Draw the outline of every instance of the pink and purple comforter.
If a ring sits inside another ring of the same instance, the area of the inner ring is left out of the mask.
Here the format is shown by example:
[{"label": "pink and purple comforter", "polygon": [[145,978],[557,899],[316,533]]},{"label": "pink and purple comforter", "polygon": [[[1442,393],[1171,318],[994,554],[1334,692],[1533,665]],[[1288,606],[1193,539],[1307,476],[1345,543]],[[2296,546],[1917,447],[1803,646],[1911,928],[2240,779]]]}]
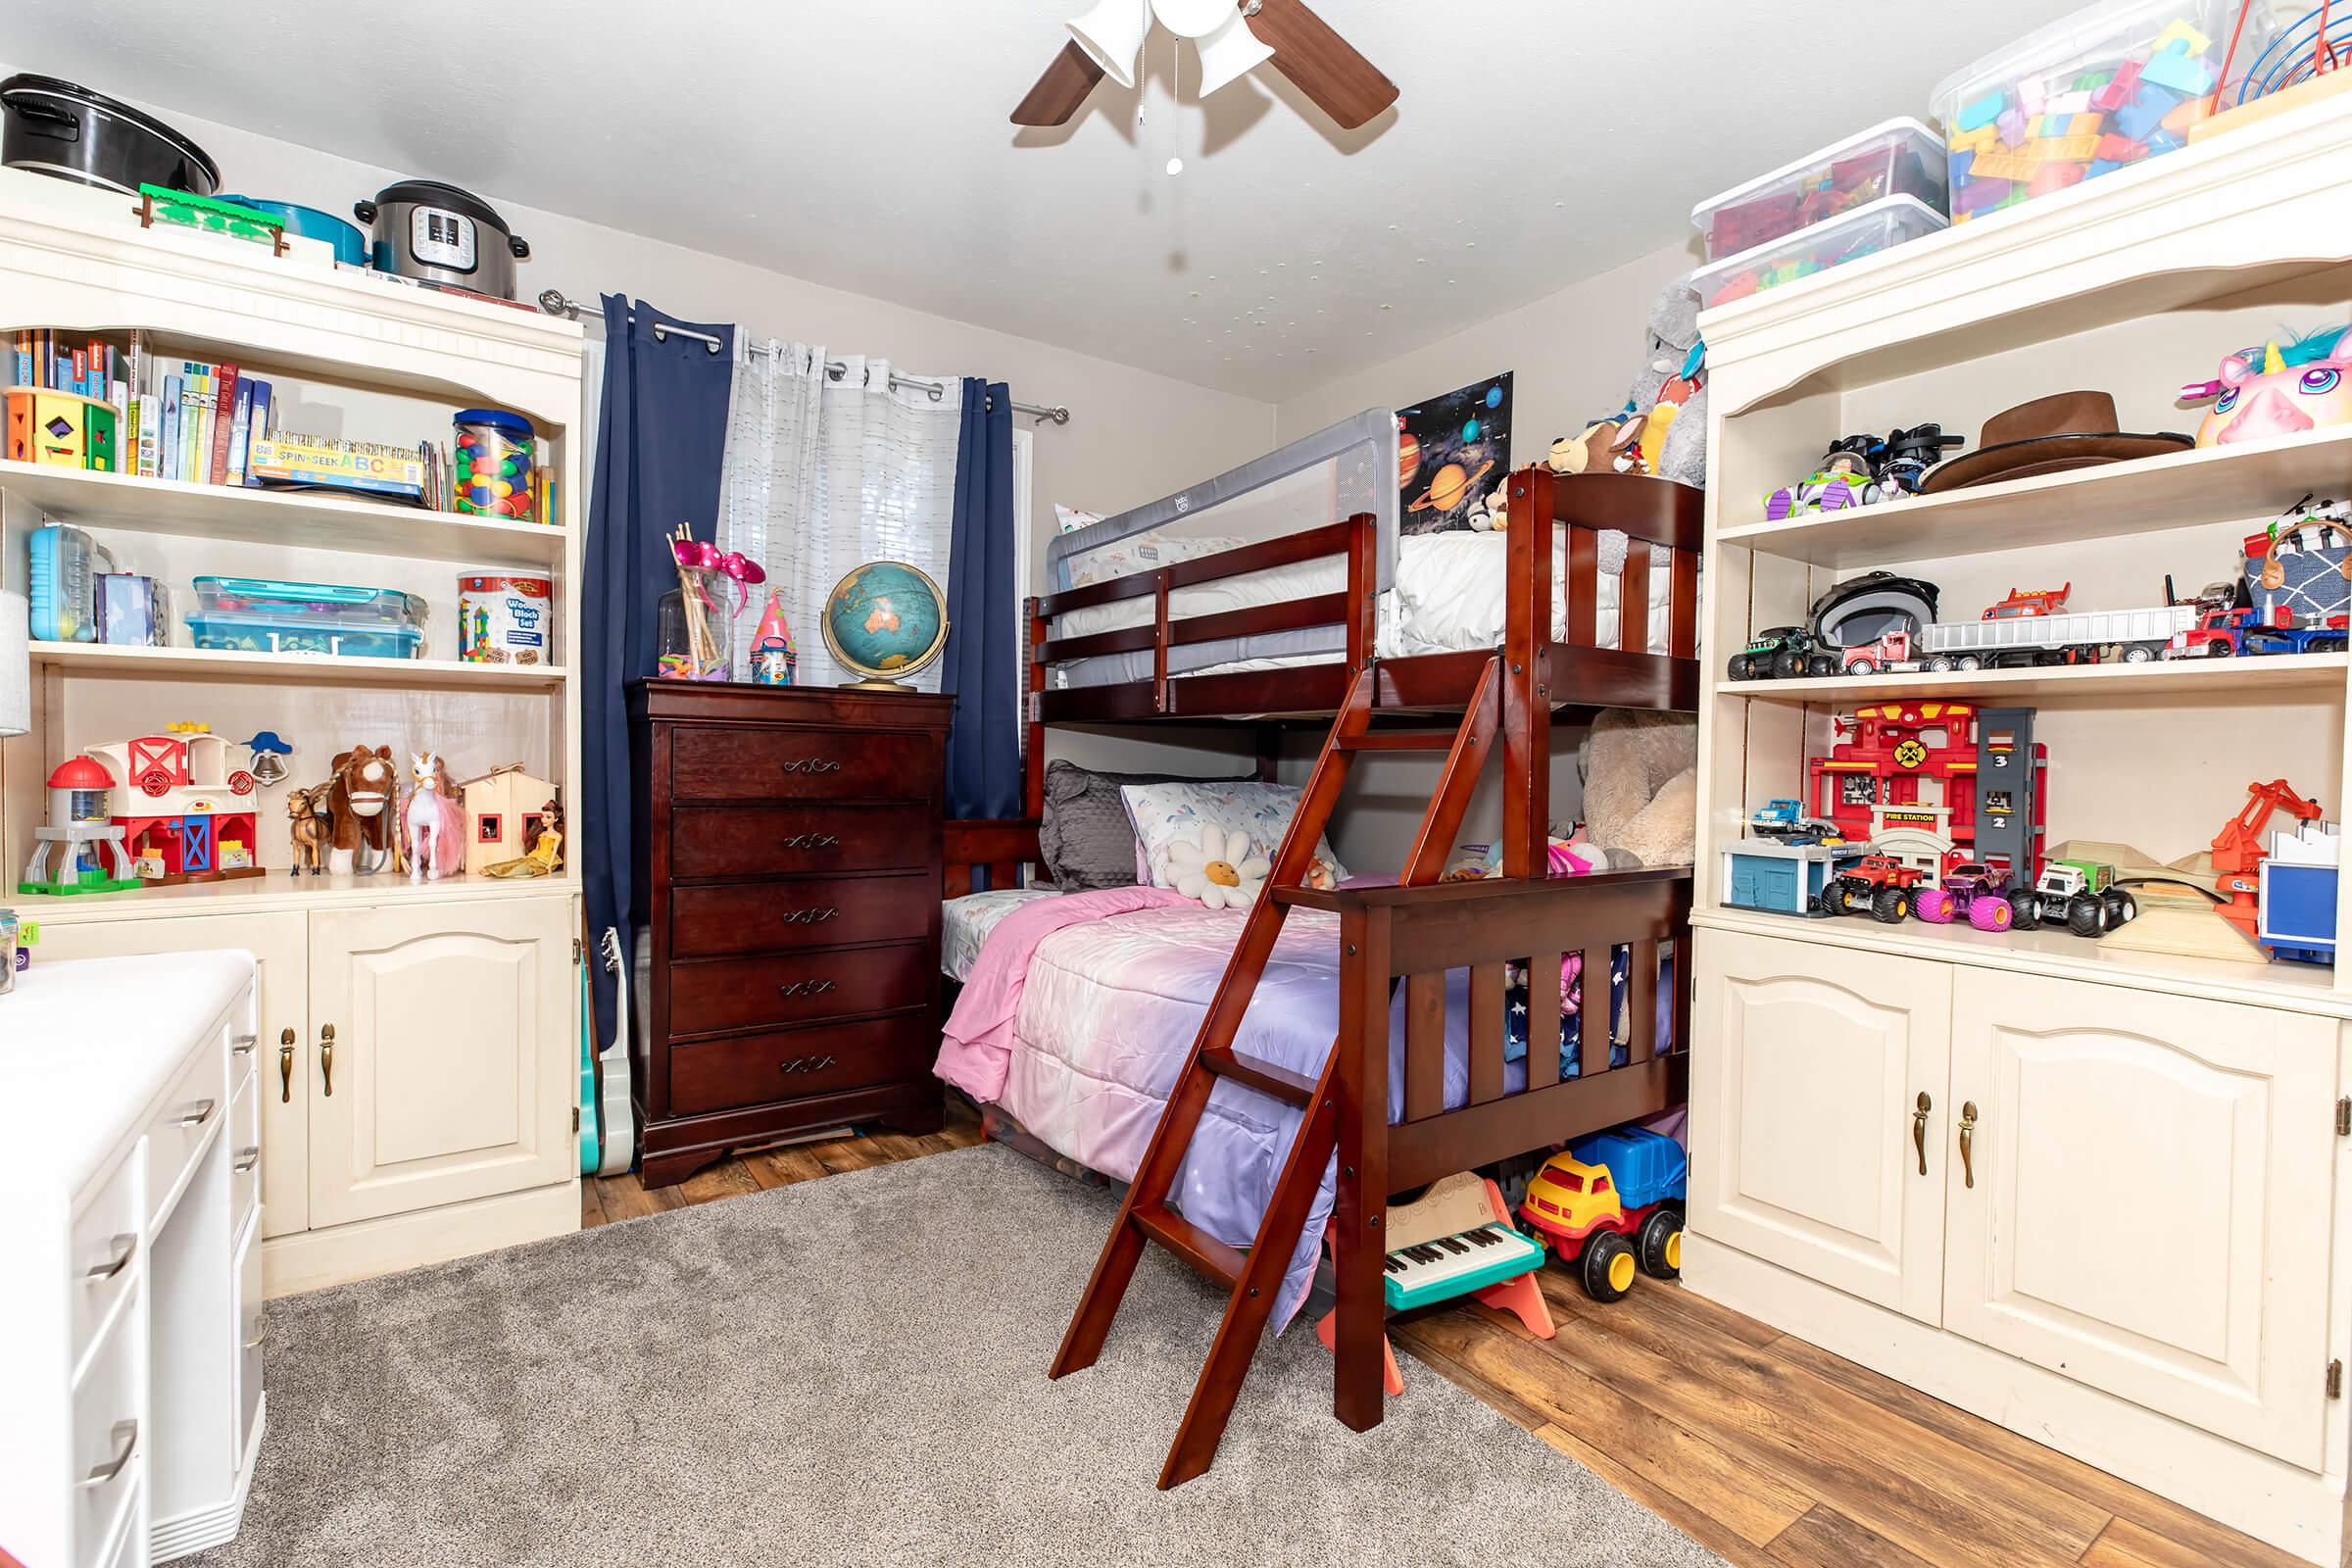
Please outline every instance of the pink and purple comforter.
[{"label": "pink and purple comforter", "polygon": [[[998,1103],[1059,1152],[1121,1182],[1133,1178],[1246,919],[1244,911],[1208,911],[1160,889],[1134,888],[1066,895],[1018,907],[992,932],[948,1026],[936,1073],[980,1102]],[[1250,1245],[1302,1112],[1231,1080],[1216,1082],[1172,1196],[1188,1219],[1231,1246]],[[1313,1078],[1324,1069],[1338,1027],[1339,920],[1335,914],[1294,909],[1237,1034],[1235,1051]],[[1333,1201],[1334,1174],[1329,1165],[1275,1305],[1275,1329],[1288,1325],[1307,1294]],[[1467,1102],[1466,971],[1449,974],[1444,1102],[1450,1109]],[[1389,1117],[1402,1114],[1401,992],[1390,1028]],[[1524,1061],[1506,1063],[1506,1093],[1525,1087]]]}]

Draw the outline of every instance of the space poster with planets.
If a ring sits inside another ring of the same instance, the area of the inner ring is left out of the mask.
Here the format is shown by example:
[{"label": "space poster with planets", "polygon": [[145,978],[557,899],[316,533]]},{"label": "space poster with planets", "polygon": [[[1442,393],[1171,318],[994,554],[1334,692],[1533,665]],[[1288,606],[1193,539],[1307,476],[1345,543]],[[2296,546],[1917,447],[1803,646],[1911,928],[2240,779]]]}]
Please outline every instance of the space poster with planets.
[{"label": "space poster with planets", "polygon": [[1397,412],[1401,533],[1411,535],[1466,528],[1476,502],[1503,482],[1508,472],[1512,372],[1504,372]]}]

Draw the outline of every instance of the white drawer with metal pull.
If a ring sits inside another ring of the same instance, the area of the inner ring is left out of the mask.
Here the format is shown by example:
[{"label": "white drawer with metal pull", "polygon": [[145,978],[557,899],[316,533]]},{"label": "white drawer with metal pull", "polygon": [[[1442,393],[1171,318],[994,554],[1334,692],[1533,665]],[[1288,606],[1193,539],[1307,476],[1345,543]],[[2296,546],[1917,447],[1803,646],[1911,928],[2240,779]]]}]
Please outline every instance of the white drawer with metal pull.
[{"label": "white drawer with metal pull", "polygon": [[168,1210],[210,1140],[218,1136],[229,1109],[225,1048],[218,1047],[200,1052],[162,1098],[147,1130],[148,1213],[159,1216]]},{"label": "white drawer with metal pull", "polygon": [[[74,1562],[95,1568],[114,1538],[142,1467],[145,1392],[141,1386],[142,1336],[126,1314],[113,1323],[74,1391],[70,1445]],[[139,1308],[143,1280],[133,1280],[130,1306]]]},{"label": "white drawer with metal pull", "polygon": [[76,1211],[70,1227],[67,1259],[71,1304],[71,1353],[75,1381],[81,1377],[92,1347],[107,1324],[120,1315],[121,1304],[139,1277],[139,1251],[143,1228],[139,1151],[134,1147],[116,1166],[92,1198]]}]

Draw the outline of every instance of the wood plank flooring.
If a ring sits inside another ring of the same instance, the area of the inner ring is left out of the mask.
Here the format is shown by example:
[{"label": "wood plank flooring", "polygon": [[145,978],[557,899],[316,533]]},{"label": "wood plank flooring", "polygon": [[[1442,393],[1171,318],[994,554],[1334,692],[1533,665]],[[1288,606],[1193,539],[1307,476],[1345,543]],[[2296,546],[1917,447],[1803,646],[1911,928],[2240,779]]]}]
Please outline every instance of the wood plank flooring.
[{"label": "wood plank flooring", "polygon": [[[1625,1301],[1593,1304],[1555,1263],[1541,1281],[1559,1331],[1552,1342],[1536,1341],[1514,1318],[1468,1302],[1391,1324],[1408,1387],[1433,1374],[1446,1377],[1741,1568],[2294,1568],[2297,1560],[2088,1466],[1665,1283],[1643,1278]],[[920,1137],[881,1134],[780,1148],[730,1158],[674,1187],[647,1191],[633,1175],[582,1182],[583,1224],[591,1226],[977,1144],[978,1123],[954,1112],[942,1133]]]}]

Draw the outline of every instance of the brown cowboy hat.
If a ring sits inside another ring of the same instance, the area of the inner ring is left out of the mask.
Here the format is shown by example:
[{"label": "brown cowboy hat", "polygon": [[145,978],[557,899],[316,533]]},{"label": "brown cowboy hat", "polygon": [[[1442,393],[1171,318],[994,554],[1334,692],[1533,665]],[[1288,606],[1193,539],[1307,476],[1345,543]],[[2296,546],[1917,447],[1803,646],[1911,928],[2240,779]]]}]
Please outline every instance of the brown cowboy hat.
[{"label": "brown cowboy hat", "polygon": [[1978,450],[1952,458],[1930,471],[1922,487],[1923,493],[1939,493],[1977,485],[2155,456],[2193,447],[2192,437],[2174,433],[2135,434],[2119,432],[2113,397],[2101,391],[2075,391],[2042,398],[2004,411],[1984,422]]}]

